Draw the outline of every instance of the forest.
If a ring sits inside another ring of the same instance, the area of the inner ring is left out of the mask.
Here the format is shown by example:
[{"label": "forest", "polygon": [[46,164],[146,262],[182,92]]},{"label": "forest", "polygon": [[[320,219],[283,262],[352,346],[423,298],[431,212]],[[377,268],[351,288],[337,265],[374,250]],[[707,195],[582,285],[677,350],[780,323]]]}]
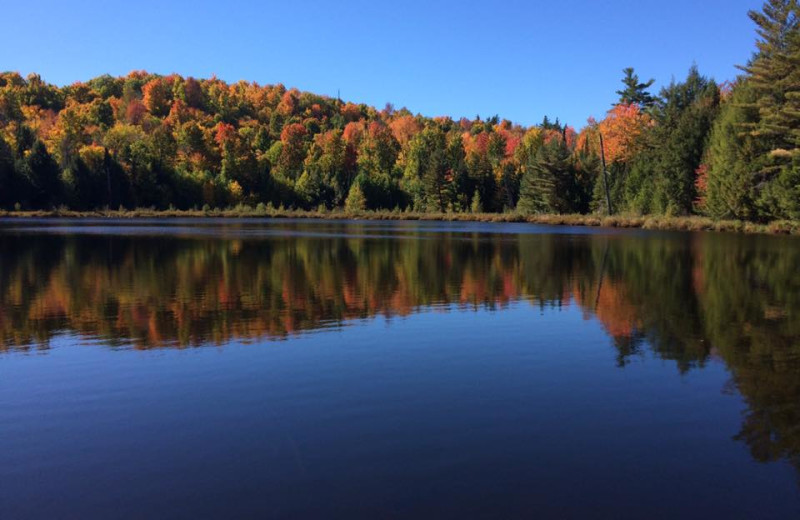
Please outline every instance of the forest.
[{"label": "forest", "polygon": [[685,77],[652,94],[653,80],[641,80],[632,67],[624,70],[617,101],[600,120],[590,119],[580,130],[547,116],[539,125],[525,127],[500,117],[480,118],[427,117],[388,105],[381,109],[275,85],[153,74],[138,70],[120,78],[107,75],[62,87],[47,83],[37,74],[0,73],[0,208],[15,210],[66,208],[80,211],[107,208],[201,209],[238,207],[360,211],[371,210],[459,213],[689,215],[760,222],[800,220],[800,8],[795,0],[768,0],[761,11],[749,12],[757,33],[755,51],[736,80],[719,84],[692,66]]}]

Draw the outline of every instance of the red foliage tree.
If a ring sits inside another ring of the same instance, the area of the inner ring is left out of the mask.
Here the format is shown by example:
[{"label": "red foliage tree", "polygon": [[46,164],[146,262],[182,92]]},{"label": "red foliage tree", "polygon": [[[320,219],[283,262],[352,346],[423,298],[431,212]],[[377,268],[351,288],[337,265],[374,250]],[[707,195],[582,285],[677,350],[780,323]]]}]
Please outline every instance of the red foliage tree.
[{"label": "red foliage tree", "polygon": [[139,99],[133,98],[128,104],[126,110],[126,118],[129,123],[135,125],[140,124],[144,116],[148,112],[146,107]]},{"label": "red foliage tree", "polygon": [[294,179],[301,173],[303,164],[305,157],[305,138],[307,134],[306,127],[298,123],[293,123],[284,127],[281,133],[282,150],[281,151],[280,165],[286,175]]},{"label": "red foliage tree", "polygon": [[142,89],[143,95],[143,103],[150,113],[157,116],[163,116],[167,114],[170,107],[168,96],[168,91],[164,81],[158,78],[156,78],[145,84]]}]

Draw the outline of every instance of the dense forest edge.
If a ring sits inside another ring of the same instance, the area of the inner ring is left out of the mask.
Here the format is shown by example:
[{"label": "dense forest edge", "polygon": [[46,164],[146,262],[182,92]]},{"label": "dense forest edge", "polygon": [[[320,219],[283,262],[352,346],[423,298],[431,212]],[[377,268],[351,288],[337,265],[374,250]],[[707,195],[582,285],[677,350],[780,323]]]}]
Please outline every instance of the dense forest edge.
[{"label": "dense forest edge", "polygon": [[757,28],[756,50],[735,81],[720,84],[691,67],[684,81],[673,81],[655,95],[649,91],[655,81],[641,81],[633,68],[625,68],[618,100],[600,121],[592,119],[579,131],[555,118],[527,128],[504,119],[427,117],[388,105],[382,109],[272,85],[134,72],[124,77],[104,76],[62,87],[46,83],[38,74],[0,73],[0,216],[289,216],[522,221],[684,229],[724,229],[797,233],[800,215],[800,8],[795,0],[768,0],[761,10],[748,13]]}]

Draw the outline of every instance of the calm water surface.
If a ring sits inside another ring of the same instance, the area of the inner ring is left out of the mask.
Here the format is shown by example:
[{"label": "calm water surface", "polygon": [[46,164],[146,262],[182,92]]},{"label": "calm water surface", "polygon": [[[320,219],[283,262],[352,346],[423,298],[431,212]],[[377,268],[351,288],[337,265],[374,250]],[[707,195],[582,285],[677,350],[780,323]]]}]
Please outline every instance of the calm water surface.
[{"label": "calm water surface", "polygon": [[800,240],[780,237],[552,228],[518,224],[253,221],[6,221],[0,222],[0,518],[570,518],[800,518]]}]

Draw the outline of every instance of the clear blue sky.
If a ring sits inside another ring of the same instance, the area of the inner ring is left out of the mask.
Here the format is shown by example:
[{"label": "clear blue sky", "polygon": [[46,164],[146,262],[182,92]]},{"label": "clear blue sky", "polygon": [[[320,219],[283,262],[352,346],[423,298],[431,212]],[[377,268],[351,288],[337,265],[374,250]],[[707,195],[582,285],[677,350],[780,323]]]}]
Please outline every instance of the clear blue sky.
[{"label": "clear blue sky", "polygon": [[589,115],[601,116],[614,100],[624,66],[634,66],[643,79],[654,77],[659,85],[683,78],[692,63],[717,80],[733,79],[737,73],[734,65],[746,63],[754,48],[755,32],[746,12],[762,6],[762,0],[568,0],[483,2],[418,0],[393,2],[365,1],[150,1],[107,2],[74,0],[6,1],[2,10],[4,21],[0,37],[0,69],[40,73],[49,83],[66,84],[104,74],[123,75],[134,69],[206,77],[214,74],[227,81],[247,80],[274,83],[334,96],[339,88],[343,99],[382,106],[387,102],[427,115],[488,116],[496,114],[523,124],[539,123],[546,113],[580,128]]}]

